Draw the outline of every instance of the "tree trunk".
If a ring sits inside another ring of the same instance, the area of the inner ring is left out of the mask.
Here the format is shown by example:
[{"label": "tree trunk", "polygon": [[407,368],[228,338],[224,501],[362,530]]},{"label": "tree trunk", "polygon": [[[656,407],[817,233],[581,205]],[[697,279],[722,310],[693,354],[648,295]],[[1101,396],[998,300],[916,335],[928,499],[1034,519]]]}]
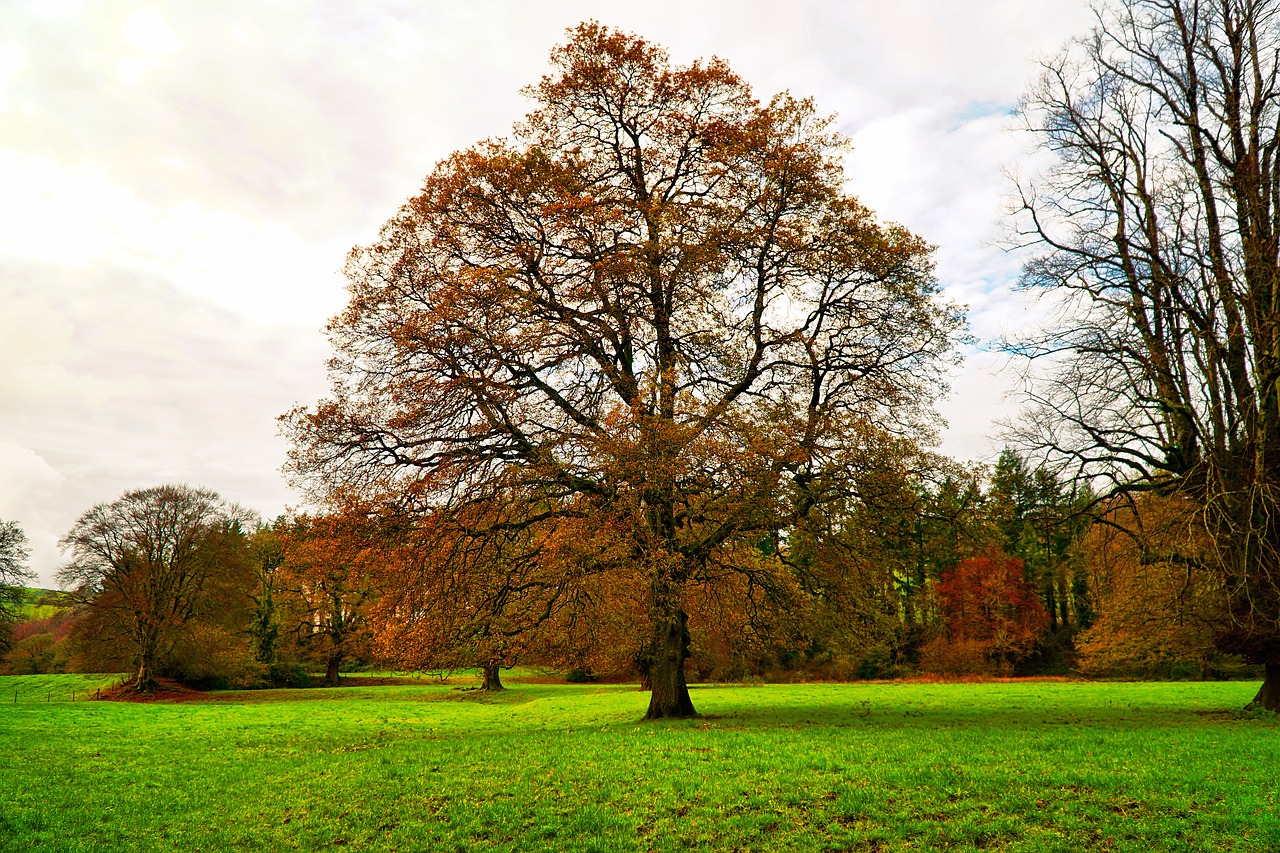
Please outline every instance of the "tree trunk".
[{"label": "tree trunk", "polygon": [[1280,710],[1280,663],[1266,663],[1264,680],[1256,696],[1247,707],[1251,709],[1263,709],[1275,712]]},{"label": "tree trunk", "polygon": [[684,662],[689,656],[689,638],[686,613],[678,607],[674,613],[657,625],[654,648],[654,657],[650,671],[652,693],[645,719],[680,718],[689,718],[697,715],[691,701],[684,673]]},{"label": "tree trunk", "polygon": [[326,673],[324,682],[326,686],[338,686],[340,682],[339,667],[342,659],[342,655],[332,655],[327,660],[326,669]]},{"label": "tree trunk", "polygon": [[494,662],[483,665],[483,682],[481,690],[486,691],[502,691],[504,688],[500,680],[500,664]]},{"label": "tree trunk", "polygon": [[141,658],[132,688],[135,693],[152,693],[159,687],[149,656],[145,655]]},{"label": "tree trunk", "polygon": [[651,650],[638,655],[635,660],[635,667],[640,679],[640,689],[643,691],[648,691],[652,689],[652,662],[653,656]]},{"label": "tree trunk", "polygon": [[155,633],[149,629],[150,625],[145,625],[135,629],[135,637],[138,644],[138,669],[133,682],[132,689],[138,693],[152,693],[159,687],[155,671],[155,662],[158,655],[157,649],[159,644]]},{"label": "tree trunk", "polygon": [[1043,589],[1043,593],[1045,604],[1045,611],[1049,618],[1049,631],[1052,632],[1056,630],[1058,626],[1057,615],[1057,608],[1054,581],[1050,574]]}]

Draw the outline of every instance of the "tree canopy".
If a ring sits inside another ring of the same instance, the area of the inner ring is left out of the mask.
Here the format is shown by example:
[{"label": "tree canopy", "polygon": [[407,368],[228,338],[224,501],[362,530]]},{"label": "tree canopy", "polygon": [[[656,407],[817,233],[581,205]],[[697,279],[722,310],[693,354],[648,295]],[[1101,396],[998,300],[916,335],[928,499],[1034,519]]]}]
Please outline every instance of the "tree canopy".
[{"label": "tree canopy", "polygon": [[931,407],[962,321],[959,311],[939,298],[928,245],[902,227],[882,224],[843,189],[843,143],[809,102],[781,94],[762,104],[720,59],[673,67],[662,49],[632,35],[587,22],[551,55],[553,72],[525,91],[537,106],[508,138],[484,141],[443,161],[371,244],[352,251],[347,267],[351,303],[330,325],[332,397],[286,416],[295,470],[328,485],[393,488],[426,506],[456,508],[500,499],[504,527],[586,516],[621,547],[605,549],[643,567],[654,663],[651,717],[693,714],[682,672],[689,639],[683,600],[686,588],[735,547],[781,529],[829,495],[842,491],[874,447],[931,437],[936,420]]},{"label": "tree canopy", "polygon": [[1267,665],[1267,679],[1257,701],[1269,708],[1280,708],[1280,176],[1280,31],[1275,0],[1126,0],[1102,5],[1094,32],[1051,62],[1025,105],[1029,126],[1058,161],[1048,176],[1023,186],[1023,231],[1041,251],[1025,268],[1025,283],[1061,297],[1066,321],[1040,340],[1024,342],[1030,354],[1056,358],[1053,376],[1036,385],[1028,442],[1095,481],[1108,480],[1114,493],[1155,492],[1195,507],[1204,536],[1144,549],[1144,562],[1166,561],[1206,577],[1198,588],[1220,590],[1214,632],[1218,647]]}]

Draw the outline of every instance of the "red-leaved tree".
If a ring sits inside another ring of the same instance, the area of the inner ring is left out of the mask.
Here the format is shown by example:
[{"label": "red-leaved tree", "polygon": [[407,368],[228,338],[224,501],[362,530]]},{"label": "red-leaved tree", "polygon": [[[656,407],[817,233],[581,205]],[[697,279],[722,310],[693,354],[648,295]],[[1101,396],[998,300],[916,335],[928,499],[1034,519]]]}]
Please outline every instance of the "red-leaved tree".
[{"label": "red-leaved tree", "polygon": [[926,667],[947,670],[968,670],[993,668],[1007,675],[1014,663],[1030,654],[1049,623],[1049,618],[1027,578],[1022,560],[1001,556],[967,558],[944,573],[937,587],[938,598],[946,621],[948,638],[934,641],[925,651],[922,662]]}]

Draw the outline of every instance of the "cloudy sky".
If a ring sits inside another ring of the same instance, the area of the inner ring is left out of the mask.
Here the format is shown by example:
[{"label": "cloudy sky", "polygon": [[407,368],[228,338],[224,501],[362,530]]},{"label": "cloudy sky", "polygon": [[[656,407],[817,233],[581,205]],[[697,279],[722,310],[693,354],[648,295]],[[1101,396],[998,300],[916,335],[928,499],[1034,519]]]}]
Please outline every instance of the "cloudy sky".
[{"label": "cloudy sky", "polygon": [[[939,278],[955,299],[969,305],[972,332],[986,341],[1023,321],[1024,307],[1010,290],[1018,262],[995,247],[1010,186],[1001,170],[1026,167],[1027,141],[1011,130],[1010,110],[1035,74],[1035,63],[1089,27],[1084,0],[723,0],[650,0],[646,3],[557,0],[180,0],[2,0],[0,9],[0,519],[19,521],[32,541],[32,565],[47,586],[60,559],[55,543],[81,512],[130,488],[175,481],[208,486],[270,518],[297,501],[280,476],[286,446],[276,433],[276,416],[297,403],[312,403],[325,391],[323,324],[345,301],[339,268],[349,247],[370,239],[440,158],[483,137],[504,134],[529,107],[518,91],[544,74],[548,52],[570,26],[591,17],[667,45],[676,63],[719,54],[766,96],[783,89],[814,97],[855,143],[849,163],[850,189],[887,219],[903,222],[938,246]],[[992,455],[991,421],[1011,408],[1003,393],[1014,377],[979,345],[954,379],[943,451],[970,460]]]}]

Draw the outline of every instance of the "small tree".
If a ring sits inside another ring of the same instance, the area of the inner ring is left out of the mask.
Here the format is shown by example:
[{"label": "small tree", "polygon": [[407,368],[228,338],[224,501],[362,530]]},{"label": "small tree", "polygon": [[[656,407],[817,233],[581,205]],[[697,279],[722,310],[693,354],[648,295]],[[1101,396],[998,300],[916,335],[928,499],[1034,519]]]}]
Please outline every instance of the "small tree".
[{"label": "small tree", "polygon": [[375,564],[389,553],[377,512],[362,504],[346,502],[334,504],[329,513],[313,516],[301,514],[276,527],[281,540],[281,563],[272,575],[272,591],[279,600],[284,626],[302,651],[325,666],[325,685],[338,685],[342,663],[366,651],[369,634],[368,610],[376,596],[372,579]]},{"label": "small tree", "polygon": [[1021,560],[999,556],[967,558],[943,574],[936,590],[945,616],[948,643],[974,650],[1001,672],[1008,674],[1016,662],[1030,654],[1049,623],[1049,618],[1025,574],[1025,567]]},{"label": "small tree", "polygon": [[34,576],[26,566],[29,553],[26,536],[18,522],[0,521],[0,651],[8,644],[10,625],[18,619],[19,609],[25,600],[25,585],[33,580]]},{"label": "small tree", "polygon": [[431,513],[403,527],[396,547],[377,561],[377,582],[382,593],[373,611],[379,655],[409,669],[480,668],[483,690],[501,690],[500,670],[524,659],[576,668],[599,658],[604,636],[618,641],[618,634],[604,630],[604,623],[617,623],[620,610],[635,609],[618,600],[616,578],[626,563],[611,532],[584,519],[552,517],[535,524],[515,497],[475,503],[457,511]]},{"label": "small tree", "polygon": [[82,515],[60,543],[69,560],[58,573],[58,579],[88,611],[86,636],[94,643],[123,643],[137,667],[132,687],[141,693],[155,690],[157,677],[173,670],[175,650],[197,632],[234,614],[247,612],[248,594],[254,585],[244,529],[255,521],[251,513],[224,500],[211,490],[182,485],[168,485],[127,492],[117,500],[95,506]]},{"label": "small tree", "polygon": [[250,550],[257,579],[256,588],[251,596],[254,608],[249,628],[255,659],[268,666],[276,664],[280,629],[280,616],[277,606],[275,589],[278,578],[278,570],[284,560],[283,530],[287,524],[282,516],[273,527],[262,526],[250,538]]},{"label": "small tree", "polygon": [[1046,655],[1056,657],[1072,651],[1076,630],[1089,627],[1091,617],[1091,606],[1088,593],[1088,577],[1081,563],[1080,543],[1090,526],[1093,497],[1088,488],[1073,488],[1044,466],[1033,467],[1013,449],[1007,447],[999,456],[992,472],[986,507],[1000,551],[1023,560],[1028,580],[1039,595],[1049,621],[1049,633],[1040,650]]}]

